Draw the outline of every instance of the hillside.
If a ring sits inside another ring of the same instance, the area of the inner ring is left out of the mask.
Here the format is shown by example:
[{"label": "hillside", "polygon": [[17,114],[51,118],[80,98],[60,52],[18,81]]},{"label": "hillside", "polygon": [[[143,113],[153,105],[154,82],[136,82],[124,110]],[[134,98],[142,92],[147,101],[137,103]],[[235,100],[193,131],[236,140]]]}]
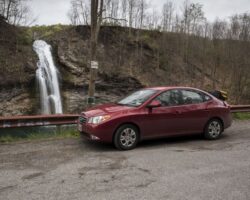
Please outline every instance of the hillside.
[{"label": "hillside", "polygon": [[36,100],[33,90],[34,89],[33,85],[35,81],[36,57],[33,52],[32,47],[29,42],[24,31],[8,24],[5,22],[0,20],[0,82],[0,115],[17,114],[25,114],[34,113],[35,106],[29,106],[35,104]]},{"label": "hillside", "polygon": [[[229,91],[230,103],[250,103],[250,46],[249,42],[231,41],[212,41],[208,39],[174,33],[163,33],[156,31],[140,30],[132,29],[131,33],[124,27],[107,26],[101,28],[99,41],[98,58],[100,65],[97,82],[97,102],[113,101],[142,86],[165,85],[176,85],[193,86],[209,90],[217,88]],[[65,113],[75,113],[84,108],[88,85],[88,73],[90,28],[86,26],[63,26],[20,28],[15,28],[1,21],[0,26],[0,68],[1,72],[0,77],[0,115],[23,114],[32,114],[38,112],[38,98],[36,94],[35,73],[37,58],[32,49],[32,39],[43,39],[53,46],[54,58],[61,74],[61,85]],[[239,54],[237,50],[244,48],[244,54]],[[11,35],[12,37],[7,39],[7,35]]]}]

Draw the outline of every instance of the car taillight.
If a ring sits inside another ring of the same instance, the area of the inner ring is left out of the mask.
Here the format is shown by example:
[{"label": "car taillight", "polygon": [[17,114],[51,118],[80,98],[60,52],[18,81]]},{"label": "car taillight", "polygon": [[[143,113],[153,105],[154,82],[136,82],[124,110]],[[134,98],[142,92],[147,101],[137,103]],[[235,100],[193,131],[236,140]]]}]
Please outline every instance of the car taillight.
[{"label": "car taillight", "polygon": [[229,109],[231,109],[230,105],[224,101],[223,102],[224,106]]}]

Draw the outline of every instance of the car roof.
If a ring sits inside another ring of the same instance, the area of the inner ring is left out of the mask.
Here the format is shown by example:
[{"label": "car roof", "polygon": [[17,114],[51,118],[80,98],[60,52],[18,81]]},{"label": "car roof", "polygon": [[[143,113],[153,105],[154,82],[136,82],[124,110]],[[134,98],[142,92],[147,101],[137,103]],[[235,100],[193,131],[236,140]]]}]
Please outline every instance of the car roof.
[{"label": "car roof", "polygon": [[184,86],[159,86],[157,87],[149,87],[144,89],[150,89],[162,91],[172,89],[188,89],[201,90],[197,88],[195,88]]}]

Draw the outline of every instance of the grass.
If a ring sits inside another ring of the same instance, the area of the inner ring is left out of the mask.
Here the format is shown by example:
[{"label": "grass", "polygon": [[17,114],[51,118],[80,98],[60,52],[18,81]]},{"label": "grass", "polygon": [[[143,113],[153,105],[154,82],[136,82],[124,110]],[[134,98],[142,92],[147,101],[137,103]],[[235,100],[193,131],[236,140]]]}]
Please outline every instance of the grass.
[{"label": "grass", "polygon": [[29,37],[33,37],[34,34],[40,38],[48,38],[54,35],[59,32],[64,30],[70,27],[71,26],[66,25],[56,24],[57,25],[45,26],[37,26],[29,27],[27,28],[26,26],[26,32],[31,36]]},{"label": "grass", "polygon": [[80,136],[79,132],[77,131],[75,127],[62,127],[60,131],[56,128],[55,127],[53,128],[22,128],[7,130],[0,130],[0,143],[9,143],[21,141],[29,141],[47,139],[51,139],[70,138],[79,138]]},{"label": "grass", "polygon": [[24,27],[20,27],[20,31],[21,30],[17,36],[17,40],[19,45],[24,45],[31,46],[34,40],[35,39],[39,38],[42,39],[49,38],[53,36],[57,33],[61,31],[65,30],[71,26],[67,25],[55,24],[57,25],[45,26],[40,26]]},{"label": "grass", "polygon": [[234,113],[233,116],[234,119],[243,120],[249,120],[250,118],[250,113]]}]

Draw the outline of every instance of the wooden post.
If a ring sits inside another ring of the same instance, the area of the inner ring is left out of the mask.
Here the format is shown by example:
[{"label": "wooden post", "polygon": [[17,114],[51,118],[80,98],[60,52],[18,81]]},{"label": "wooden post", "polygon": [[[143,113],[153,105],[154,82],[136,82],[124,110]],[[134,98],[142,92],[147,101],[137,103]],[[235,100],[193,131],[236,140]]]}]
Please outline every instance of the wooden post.
[{"label": "wooden post", "polygon": [[[97,19],[98,21],[98,6],[99,0],[91,0],[91,51],[90,56],[91,60],[90,65],[90,74],[89,83],[88,100],[88,104],[92,104],[95,103],[95,96],[94,98],[95,92],[95,83],[97,72],[97,68],[99,68],[92,65],[97,63],[97,50],[98,24]],[[98,64],[97,65],[98,67]]]}]

